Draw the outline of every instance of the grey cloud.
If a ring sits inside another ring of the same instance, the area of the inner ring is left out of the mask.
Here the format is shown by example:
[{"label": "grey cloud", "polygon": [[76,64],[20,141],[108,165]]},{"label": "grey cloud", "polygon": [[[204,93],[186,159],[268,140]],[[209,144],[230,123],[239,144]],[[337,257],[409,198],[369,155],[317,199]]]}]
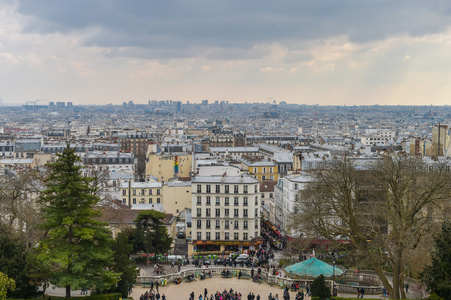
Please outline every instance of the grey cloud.
[{"label": "grey cloud", "polygon": [[258,45],[267,45],[276,42],[287,45],[305,40],[319,39],[342,35],[349,36],[352,41],[361,42],[383,39],[387,37],[406,34],[416,36],[444,31],[451,23],[450,13],[451,5],[448,1],[400,0],[394,1],[390,0],[374,1],[348,0],[339,1],[333,0],[319,1],[315,0],[293,1],[284,0],[274,1],[241,0],[219,1],[195,0],[164,1],[74,0],[70,1],[50,0],[19,0],[17,12],[28,17],[23,31],[44,34],[58,32],[64,34],[82,32],[91,32],[89,37],[83,41],[84,45],[111,48],[129,47],[143,50],[141,51],[116,51],[116,55],[131,55],[146,52],[151,56],[166,56],[187,57],[199,54],[198,50],[211,48],[220,50],[207,51],[201,55],[211,58],[225,58],[256,57],[266,54],[252,51],[248,54],[244,53]]}]

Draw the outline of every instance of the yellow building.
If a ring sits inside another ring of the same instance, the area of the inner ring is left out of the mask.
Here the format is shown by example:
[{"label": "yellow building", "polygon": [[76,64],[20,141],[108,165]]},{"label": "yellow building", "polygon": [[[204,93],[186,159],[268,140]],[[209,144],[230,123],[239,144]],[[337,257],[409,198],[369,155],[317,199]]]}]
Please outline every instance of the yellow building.
[{"label": "yellow building", "polygon": [[278,168],[277,164],[271,161],[267,160],[258,161],[252,162],[242,159],[241,160],[241,169],[244,171],[248,171],[250,176],[255,178],[260,181],[278,181],[279,175]]},{"label": "yellow building", "polygon": [[133,209],[153,209],[159,211],[176,215],[187,208],[191,208],[191,181],[172,181],[163,184],[162,182],[122,182],[120,186],[121,199],[123,204]]},{"label": "yellow building", "polygon": [[191,168],[192,164],[192,154],[183,152],[177,153],[156,153],[148,151],[146,162],[146,177],[149,178],[152,176],[156,178],[160,182],[163,178],[166,182],[171,178],[178,177],[190,177]]}]

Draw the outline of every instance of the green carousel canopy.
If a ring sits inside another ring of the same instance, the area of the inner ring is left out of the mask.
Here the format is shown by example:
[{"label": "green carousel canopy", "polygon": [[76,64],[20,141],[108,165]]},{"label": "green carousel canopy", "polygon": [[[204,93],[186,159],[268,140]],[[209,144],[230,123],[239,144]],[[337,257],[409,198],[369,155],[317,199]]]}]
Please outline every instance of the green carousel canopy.
[{"label": "green carousel canopy", "polygon": [[[325,277],[332,277],[334,273],[334,267],[314,257],[307,260],[289,266],[285,269],[287,273],[298,276],[309,277],[317,277],[322,274]],[[335,275],[340,275],[344,272],[335,266]]]}]

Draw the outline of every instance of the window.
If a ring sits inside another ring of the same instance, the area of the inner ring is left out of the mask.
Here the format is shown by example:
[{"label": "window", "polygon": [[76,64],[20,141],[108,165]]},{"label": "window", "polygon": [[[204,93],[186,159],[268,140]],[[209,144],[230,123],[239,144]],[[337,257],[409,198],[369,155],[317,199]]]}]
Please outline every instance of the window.
[{"label": "window", "polygon": [[197,205],[201,205],[201,197],[197,197]]},{"label": "window", "polygon": [[294,189],[297,190],[298,190],[298,184],[296,184],[298,183],[294,184]]},{"label": "window", "polygon": [[211,185],[206,185],[206,193],[211,193]]},{"label": "window", "polygon": [[254,193],[257,193],[258,191],[257,185],[254,185]]},{"label": "window", "polygon": [[202,187],[201,189],[202,186],[201,185],[197,185],[197,193],[201,193],[202,191]]},{"label": "window", "polygon": [[248,217],[248,209],[243,209],[243,217]]},{"label": "window", "polygon": [[229,233],[227,232],[225,232],[225,238],[223,239],[228,240],[229,240]]},{"label": "window", "polygon": [[215,224],[215,228],[218,229],[220,229],[220,220],[216,220]]},{"label": "window", "polygon": [[201,220],[197,220],[197,227],[195,228],[202,228],[202,221]]},{"label": "window", "polygon": [[215,187],[215,191],[216,193],[220,193],[220,185],[216,185]]},{"label": "window", "polygon": [[126,198],[123,198],[122,201],[125,205],[126,202]]},{"label": "window", "polygon": [[201,240],[202,238],[202,233],[201,232],[197,232],[197,240]]},{"label": "window", "polygon": [[248,187],[249,186],[245,185],[243,187],[243,193],[246,194],[248,193]]},{"label": "window", "polygon": [[149,195],[150,195],[154,194],[152,193],[152,189],[149,189]]},{"label": "window", "polygon": [[211,211],[208,207],[206,210],[206,216],[209,217],[210,217]]},{"label": "window", "polygon": [[248,234],[247,233],[243,233],[243,240],[247,240],[248,238]]},{"label": "window", "polygon": [[234,217],[238,217],[238,209],[234,209]]},{"label": "window", "polygon": [[[225,212],[224,214],[227,218],[229,215],[229,209],[225,209]],[[125,202],[124,201],[124,203],[125,203]]]},{"label": "window", "polygon": [[243,206],[248,206],[248,197],[244,197],[243,200]]},{"label": "window", "polygon": [[157,189],[157,195],[160,195],[160,189]]},{"label": "window", "polygon": [[[255,221],[255,229],[258,229],[258,223],[259,222]],[[254,235],[257,236],[257,235],[258,234]]]},{"label": "window", "polygon": [[197,208],[197,217],[201,217],[201,208]]},{"label": "window", "polygon": [[229,206],[229,197],[225,197],[225,201],[224,204],[225,206]]},{"label": "window", "polygon": [[255,197],[255,205],[258,205],[258,197]]},{"label": "window", "polygon": [[256,230],[255,235],[256,238],[258,236],[258,232]]},{"label": "window", "polygon": [[135,203],[136,205],[136,198],[134,198],[132,200],[134,205]]},{"label": "window", "polygon": [[239,229],[239,223],[236,219],[234,222],[234,229]]},{"label": "window", "polygon": [[207,196],[206,199],[206,205],[211,205],[211,197]]},{"label": "window", "polygon": [[215,205],[218,206],[220,206],[220,197],[216,197]]},{"label": "window", "polygon": [[270,193],[270,198],[273,198],[273,193]]},{"label": "window", "polygon": [[224,227],[225,229],[229,229],[229,221],[227,221],[223,224],[226,225]]},{"label": "window", "polygon": [[208,230],[211,226],[211,221],[210,220],[206,220],[206,227]]},{"label": "window", "polygon": [[215,209],[215,217],[220,217],[220,209]]},{"label": "window", "polygon": [[133,189],[133,195],[136,195],[136,189]]},{"label": "window", "polygon": [[255,212],[254,217],[258,217],[258,210],[259,209],[255,208]]},{"label": "window", "polygon": [[234,240],[239,240],[239,233],[234,233]]},{"label": "window", "polygon": [[215,236],[216,240],[220,240],[220,233],[218,232],[217,231],[215,235],[217,236]]},{"label": "window", "polygon": [[206,232],[206,240],[210,240],[211,238],[211,233],[210,232]]},{"label": "window", "polygon": [[234,185],[234,193],[237,194],[238,194],[238,185]]},{"label": "window", "polygon": [[145,204],[145,200],[146,199],[142,198],[141,197],[140,204]]},{"label": "window", "polygon": [[248,221],[245,220],[243,224],[243,229],[248,229]]},{"label": "window", "polygon": [[157,203],[160,203],[160,198],[157,198]]},{"label": "window", "polygon": [[261,198],[264,198],[264,193],[261,193]]},{"label": "window", "polygon": [[238,206],[239,204],[239,198],[238,197],[234,197],[234,206]]},{"label": "window", "polygon": [[229,185],[225,185],[225,188],[224,193],[228,194],[229,192]]},{"label": "window", "polygon": [[125,195],[123,196],[127,195],[127,190],[125,189],[123,190],[122,191],[122,195]]},{"label": "window", "polygon": [[141,191],[141,195],[145,195],[145,189],[142,189]]}]

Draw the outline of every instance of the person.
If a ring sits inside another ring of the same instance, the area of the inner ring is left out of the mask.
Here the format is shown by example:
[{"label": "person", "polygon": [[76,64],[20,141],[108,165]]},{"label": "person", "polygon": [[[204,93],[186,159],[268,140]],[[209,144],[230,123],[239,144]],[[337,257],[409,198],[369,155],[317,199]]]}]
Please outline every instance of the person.
[{"label": "person", "polygon": [[203,300],[202,295],[203,294],[200,294],[198,299],[201,300]]},{"label": "person", "polygon": [[155,282],[156,291],[159,292],[159,283],[157,279]]},{"label": "person", "polygon": [[163,293],[161,300],[166,300],[166,297]]},{"label": "person", "polygon": [[191,295],[190,293],[190,298],[193,300],[194,300],[194,291],[192,291]]},{"label": "person", "polygon": [[268,296],[268,300],[273,300],[272,294],[271,292]]},{"label": "person", "polygon": [[276,294],[274,298],[274,300],[279,300],[278,294]]},{"label": "person", "polygon": [[207,298],[208,292],[206,287],[204,290],[204,297]]},{"label": "person", "polygon": [[409,285],[409,283],[407,282],[405,283],[405,287],[406,295],[408,293]]},{"label": "person", "polygon": [[360,289],[360,294],[361,294],[360,298],[364,298],[363,297],[365,293],[365,291],[363,287]]},{"label": "person", "polygon": [[357,288],[357,298],[360,298],[360,294],[361,296],[360,292],[360,288]]},{"label": "person", "polygon": [[156,296],[156,300],[160,300],[160,295],[158,291],[155,296]]},{"label": "person", "polygon": [[181,265],[178,265],[178,272],[182,271],[181,270]]}]

